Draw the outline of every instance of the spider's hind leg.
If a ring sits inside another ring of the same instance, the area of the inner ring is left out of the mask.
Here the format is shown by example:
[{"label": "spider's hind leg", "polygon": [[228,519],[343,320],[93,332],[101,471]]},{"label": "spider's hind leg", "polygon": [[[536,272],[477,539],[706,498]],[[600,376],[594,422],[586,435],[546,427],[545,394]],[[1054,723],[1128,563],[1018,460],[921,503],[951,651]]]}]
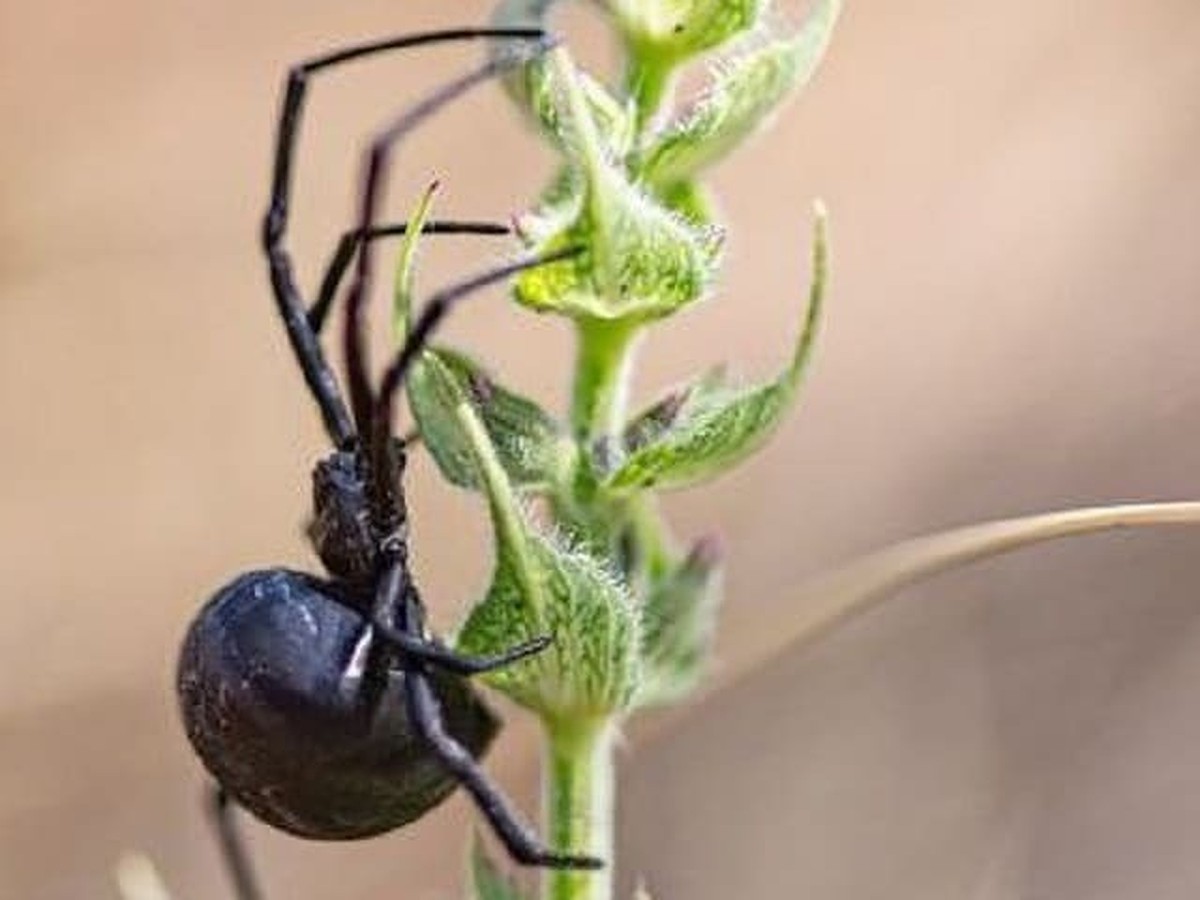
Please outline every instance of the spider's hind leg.
[{"label": "spider's hind leg", "polygon": [[208,806],[217,834],[223,860],[234,887],[237,900],[262,900],[263,896],[258,884],[246,845],[235,820],[236,812],[234,803],[221,786],[213,785],[208,790]]}]

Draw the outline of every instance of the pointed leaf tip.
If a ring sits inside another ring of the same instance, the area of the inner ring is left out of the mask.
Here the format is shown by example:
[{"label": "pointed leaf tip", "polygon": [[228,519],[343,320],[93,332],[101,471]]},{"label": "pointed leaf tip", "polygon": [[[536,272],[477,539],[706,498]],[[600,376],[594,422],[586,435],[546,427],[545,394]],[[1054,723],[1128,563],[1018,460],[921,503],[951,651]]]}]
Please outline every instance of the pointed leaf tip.
[{"label": "pointed leaf tip", "polygon": [[697,541],[685,559],[674,569],[651,586],[643,610],[643,672],[636,699],[638,706],[658,705],[679,699],[695,687],[703,673],[710,655],[720,600],[719,580],[722,552],[717,536],[708,536]]},{"label": "pointed leaf tip", "polygon": [[[738,388],[706,379],[683,390],[687,399],[676,412],[671,426],[654,429],[653,410],[635,420],[638,443],[627,444],[624,456],[608,475],[607,486],[616,491],[632,491],[653,487],[672,489],[688,486],[723,474],[755,451],[770,438],[793,403],[814,348],[826,296],[828,271],[826,228],[823,207],[819,207],[814,224],[811,285],[803,322],[789,365],[776,380],[755,386]],[[648,430],[653,434],[652,440],[643,439]]]},{"label": "pointed leaf tip", "polygon": [[654,141],[646,155],[645,172],[649,181],[661,185],[692,176],[723,158],[766,125],[785,102],[809,81],[825,52],[840,10],[840,0],[822,0],[795,37],[770,41],[724,63],[717,71],[709,88],[682,117],[669,124]]},{"label": "pointed leaf tip", "polygon": [[457,486],[476,490],[483,489],[483,480],[473,457],[470,436],[464,431],[456,408],[463,402],[472,404],[493,444],[501,467],[515,488],[522,491],[540,491],[551,487],[569,467],[574,448],[559,424],[534,401],[498,383],[480,364],[468,356],[441,347],[427,352],[411,374],[406,387],[412,409],[425,443],[445,478]]},{"label": "pointed leaf tip", "polygon": [[672,211],[632,182],[601,137],[601,130],[588,106],[580,74],[565,53],[555,53],[547,64],[559,88],[554,92],[555,118],[564,137],[568,169],[556,179],[538,211],[523,222],[523,230],[534,239],[539,253],[573,245],[587,248],[581,256],[522,274],[515,282],[514,291],[517,302],[539,311],[554,311],[576,319],[644,321],[665,316],[703,296],[716,269],[721,245],[719,231],[697,217],[703,217],[702,196],[696,192],[676,198],[687,207],[681,212]]}]

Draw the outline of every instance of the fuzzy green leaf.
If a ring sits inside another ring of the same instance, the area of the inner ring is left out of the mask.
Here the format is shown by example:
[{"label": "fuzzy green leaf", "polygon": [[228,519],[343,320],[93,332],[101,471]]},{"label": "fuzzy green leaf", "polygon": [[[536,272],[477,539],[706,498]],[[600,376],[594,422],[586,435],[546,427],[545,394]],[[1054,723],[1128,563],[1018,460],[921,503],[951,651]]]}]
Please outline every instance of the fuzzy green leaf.
[{"label": "fuzzy green leaf", "polygon": [[[503,80],[507,93],[544,133],[561,146],[571,139],[570,125],[562,119],[561,86],[547,58],[537,57],[520,66]],[[601,140],[613,155],[622,156],[630,149],[634,136],[635,121],[633,101],[621,103],[603,84],[586,73],[580,72],[577,76],[578,86]],[[504,28],[525,27],[550,28],[547,18],[549,10],[559,0],[501,0],[492,17],[492,24]],[[493,56],[501,56],[514,50],[498,41],[492,49]]]},{"label": "fuzzy green leaf", "polygon": [[[625,585],[603,562],[581,547],[573,547],[539,531],[524,519],[521,553],[510,545],[500,545],[491,586],[484,600],[473,608],[457,637],[457,649],[468,654],[491,654],[546,633],[553,638],[552,646],[530,660],[485,676],[487,682],[519,703],[551,718],[562,719],[613,714],[626,708],[638,683],[640,617]],[[544,617],[536,617],[527,599],[531,592],[540,594]]]},{"label": "fuzzy green leaf", "polygon": [[697,55],[722,44],[753,27],[765,11],[767,0],[606,0],[619,27],[636,54],[672,60],[680,60]]},{"label": "fuzzy green leaf", "polygon": [[472,900],[525,900],[524,896],[513,880],[505,876],[487,854],[481,841],[477,835],[472,840],[470,860],[470,891]]},{"label": "fuzzy green leaf", "polygon": [[711,88],[695,105],[688,115],[667,127],[646,153],[643,171],[648,180],[660,184],[668,184],[695,174],[702,168],[722,158],[765,124],[786,98],[808,81],[824,54],[840,11],[841,0],[822,0],[795,39],[772,41],[732,61],[719,71]]},{"label": "fuzzy green leaf", "polygon": [[[727,375],[724,366],[717,366],[690,384],[671,392],[642,411],[629,421],[621,436],[621,448],[623,457],[652,445],[664,438],[677,424],[686,410],[694,410],[705,408],[713,402],[713,398],[726,389]],[[598,463],[597,468],[611,475],[615,470],[611,458],[611,448],[601,448],[607,451],[595,454]]]},{"label": "fuzzy green leaf", "polygon": [[536,247],[549,241],[560,232],[566,230],[579,218],[584,200],[585,184],[578,170],[569,165],[563,165],[543,191],[533,209],[516,217],[514,224],[517,235],[527,246]]},{"label": "fuzzy green leaf", "polygon": [[719,550],[714,539],[704,539],[697,543],[684,561],[650,587],[643,610],[642,656],[643,672],[636,699],[638,707],[667,703],[678,699],[693,689],[702,674],[708,659],[715,630],[720,594],[717,583],[719,572]]},{"label": "fuzzy green leaf", "polygon": [[668,209],[677,214],[693,225],[700,228],[712,228],[716,218],[715,203],[709,191],[695,180],[683,179],[677,181],[654,185],[654,194]]},{"label": "fuzzy green leaf", "polygon": [[612,160],[584,98],[580,77],[563,50],[550,54],[546,64],[556,83],[552,94],[560,106],[556,117],[570,164],[577,173],[578,197],[566,191],[563,206],[575,216],[551,234],[544,228],[531,234],[541,254],[575,245],[586,249],[579,255],[523,273],[514,283],[517,301],[539,311],[556,311],[574,318],[641,321],[665,316],[702,296],[716,268],[721,236],[714,229],[695,225],[634,186],[624,171]]},{"label": "fuzzy green leaf", "polygon": [[497,449],[469,393],[438,355],[427,354],[420,365],[442,393],[437,404],[455,416],[462,448],[485,491],[492,516],[496,558],[491,586],[483,600],[471,610],[456,639],[461,652],[488,655],[535,637],[550,634],[553,644],[535,657],[486,676],[490,683],[516,700],[546,716],[602,715],[625,709],[637,685],[640,620],[626,584],[602,562],[582,548],[570,546],[538,528],[518,500]]},{"label": "fuzzy green leaf", "polygon": [[627,454],[608,477],[607,486],[615,492],[630,492],[650,487],[669,488],[682,487],[720,475],[756,450],[769,438],[794,400],[814,344],[825,294],[827,260],[823,211],[818,208],[813,247],[813,277],[805,320],[789,366],[777,380],[745,389],[713,384],[711,378],[688,390],[669,427],[662,429],[656,438],[625,449]]},{"label": "fuzzy green leaf", "polygon": [[[545,58],[533,60],[505,82],[510,93],[522,108],[526,109],[537,124],[561,146],[568,147],[575,137],[573,125],[564,111],[566,106],[561,95],[563,85],[556,79],[552,63]],[[624,156],[631,146],[634,134],[634,121],[630,106],[621,104],[602,84],[586,72],[577,71],[575,76],[577,85],[599,140],[609,154],[616,158]]]},{"label": "fuzzy green leaf", "polygon": [[493,445],[500,464],[510,481],[520,490],[544,490],[558,481],[570,466],[575,447],[556,421],[535,402],[497,383],[482,366],[466,355],[442,348],[427,351],[411,372],[406,385],[410,405],[425,443],[446,479],[458,486],[478,490],[483,486],[471,443],[460,422],[457,407],[464,398],[473,405]]}]

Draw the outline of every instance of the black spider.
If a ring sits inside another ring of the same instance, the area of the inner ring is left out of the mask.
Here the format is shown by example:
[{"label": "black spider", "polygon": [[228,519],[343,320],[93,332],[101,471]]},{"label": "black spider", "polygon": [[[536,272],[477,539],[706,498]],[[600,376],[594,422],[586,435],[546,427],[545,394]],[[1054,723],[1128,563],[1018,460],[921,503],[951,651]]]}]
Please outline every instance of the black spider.
[{"label": "black spider", "polygon": [[[407,515],[402,487],[406,445],[392,433],[394,397],[431,332],[458,300],[523,269],[565,256],[561,253],[495,268],[436,293],[418,315],[405,344],[386,368],[377,391],[370,384],[362,310],[372,279],[372,239],[405,231],[405,224],[376,226],[376,211],[393,145],[428,117],[471,87],[545,51],[550,41],[539,29],[458,29],[411,35],[348,48],[300,64],[289,70],[279,123],[271,196],[262,234],[275,298],[293,349],[336,449],[313,472],[314,518],[308,532],[329,578],[278,568],[244,573],[219,591],[192,622],[181,651],[177,685],[186,733],[217,783],[212,799],[223,850],[241,900],[261,897],[229,812],[232,801],[275,827],[309,839],[353,839],[383,833],[417,819],[460,785],[465,786],[513,858],[524,864],[569,868],[599,868],[597,859],[551,851],[527,829],[477,763],[499,724],[463,677],[499,668],[544,649],[549,638],[536,639],[492,658],[461,657],[425,631],[424,608],[408,567]],[[483,38],[505,39],[521,49],[499,55],[418,103],[374,138],[366,158],[359,225],[342,237],[312,308],[306,309],[284,244],[294,150],[308,78],[319,70],[376,53],[425,44]],[[358,253],[346,306],[344,345],[349,412],[317,339],[341,278]],[[476,222],[430,222],[427,232],[504,234],[506,227]]]}]

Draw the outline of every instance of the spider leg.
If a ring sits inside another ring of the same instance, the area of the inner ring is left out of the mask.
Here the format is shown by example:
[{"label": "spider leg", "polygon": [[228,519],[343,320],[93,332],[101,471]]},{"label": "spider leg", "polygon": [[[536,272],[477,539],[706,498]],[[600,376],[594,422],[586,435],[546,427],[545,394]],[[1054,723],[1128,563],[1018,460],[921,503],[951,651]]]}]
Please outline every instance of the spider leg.
[{"label": "spider leg", "polygon": [[227,870],[233,883],[237,900],[261,900],[263,895],[259,888],[245,843],[242,838],[234,816],[234,803],[220,786],[214,785],[209,790],[209,807],[218,836],[221,852]]},{"label": "spider leg", "polygon": [[[603,865],[602,861],[589,857],[555,852],[544,846],[522,821],[499,789],[493,785],[473,755],[447,732],[443,723],[440,705],[429,682],[426,665],[420,658],[429,649],[438,649],[424,637],[423,610],[417,595],[406,583],[404,559],[394,548],[378,587],[373,619],[383,621],[387,632],[401,632],[411,646],[423,648],[402,662],[407,713],[415,728],[449,772],[473,797],[477,805],[513,858],[522,864],[561,868],[597,868]],[[385,625],[387,620],[399,620],[399,629]]]},{"label": "spider leg", "polygon": [[422,308],[412,325],[405,343],[396,354],[383,375],[374,418],[378,426],[385,429],[391,420],[394,397],[412,363],[428,343],[431,335],[439,324],[458,303],[483,288],[506,279],[520,272],[576,256],[581,252],[581,248],[569,247],[561,250],[495,267],[447,287],[433,294]]},{"label": "spider leg", "polygon": [[347,448],[355,436],[354,426],[339,392],[336,379],[324,356],[305,310],[305,304],[294,275],[291,256],[284,242],[289,215],[293,160],[309,78],[320,70],[373,54],[434,43],[492,38],[526,41],[540,39],[542,32],[538,29],[464,28],[412,34],[353,46],[302,62],[289,69],[279,116],[269,204],[262,227],[262,243],[268,259],[270,279],[278,310],[306,382],[319,406],[326,429],[337,446]]},{"label": "spider leg", "polygon": [[425,305],[410,328],[407,339],[385,371],[371,417],[370,453],[372,461],[371,469],[377,496],[388,498],[388,504],[394,507],[401,505],[388,486],[388,457],[394,443],[391,427],[396,395],[410,366],[427,344],[433,331],[457,303],[483,287],[503,280],[516,273],[577,255],[582,248],[570,247],[564,249],[490,269],[435,293]]},{"label": "spider leg", "polygon": [[593,857],[556,852],[543,845],[522,821],[501,792],[494,786],[473,756],[444,729],[439,704],[425,673],[418,668],[411,668],[406,673],[404,685],[410,720],[444,765],[470,794],[513,859],[522,864],[555,868],[594,869],[603,867],[603,862]]},{"label": "spider leg", "polygon": [[[522,643],[500,653],[486,656],[472,656],[460,654],[424,634],[420,600],[413,586],[407,582],[405,566],[399,557],[393,557],[379,582],[372,618],[372,625],[385,642],[408,657],[460,676],[471,676],[498,670],[541,652],[552,642],[547,634]],[[419,623],[415,631],[395,627],[392,622],[399,619],[406,621],[415,620]]]},{"label": "spider leg", "polygon": [[[338,287],[356,252],[364,240],[362,231],[352,230],[343,233],[328,263],[316,300],[308,311],[309,327],[319,335],[335,298]],[[507,235],[511,233],[511,226],[488,222],[450,221],[430,221],[422,229],[423,234]],[[408,223],[402,222],[373,227],[365,237],[369,241],[388,236],[401,236],[407,233]]]},{"label": "spider leg", "polygon": [[[394,145],[434,114],[478,84],[491,79],[532,59],[534,54],[544,52],[550,44],[543,33],[532,51],[516,52],[495,58],[447,84],[413,106],[376,135],[366,155],[358,230],[362,234],[369,234],[376,223],[376,211],[380,203]],[[373,277],[373,243],[367,242],[358,254],[346,306],[344,349],[351,407],[356,425],[363,435],[370,433],[374,422],[374,405],[369,379],[363,310]]]},{"label": "spider leg", "polygon": [[466,677],[497,671],[541,652],[552,643],[551,638],[545,635],[519,644],[501,653],[485,656],[472,656],[460,654],[427,638],[416,638],[376,620],[373,624],[384,641],[411,657],[454,674]]},{"label": "spider leg", "polygon": [[396,439],[401,448],[406,451],[411,448],[419,446],[422,440],[422,436],[418,428],[414,427]]}]

